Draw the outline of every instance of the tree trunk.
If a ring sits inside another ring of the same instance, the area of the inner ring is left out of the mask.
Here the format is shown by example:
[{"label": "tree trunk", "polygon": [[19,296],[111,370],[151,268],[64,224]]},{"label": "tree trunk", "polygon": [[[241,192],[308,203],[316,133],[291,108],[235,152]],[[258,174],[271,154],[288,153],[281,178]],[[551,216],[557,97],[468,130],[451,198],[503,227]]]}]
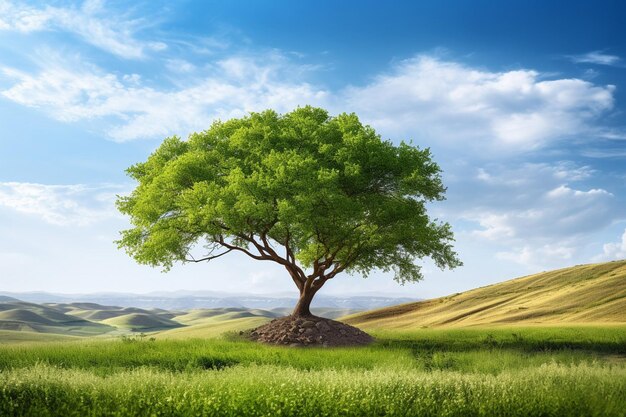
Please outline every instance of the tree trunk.
[{"label": "tree trunk", "polygon": [[291,316],[300,317],[312,316],[310,309],[310,305],[314,296],[316,292],[310,288],[308,289],[303,289],[300,295],[299,301],[296,305]]}]

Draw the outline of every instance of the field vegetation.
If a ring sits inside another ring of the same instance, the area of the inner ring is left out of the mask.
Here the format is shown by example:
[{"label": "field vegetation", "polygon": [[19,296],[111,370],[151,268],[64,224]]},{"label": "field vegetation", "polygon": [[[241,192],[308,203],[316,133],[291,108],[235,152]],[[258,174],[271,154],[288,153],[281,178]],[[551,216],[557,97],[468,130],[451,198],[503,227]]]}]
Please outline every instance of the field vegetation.
[{"label": "field vegetation", "polygon": [[115,307],[86,303],[37,305],[12,299],[0,300],[0,416],[231,416],[389,416],[626,416],[626,261],[592,265],[585,265],[521,278],[443,298],[381,309],[341,319],[364,329],[377,338],[375,344],[357,348],[294,348],[265,345],[249,341],[241,332],[262,325],[278,315],[275,311],[233,308],[175,311]]},{"label": "field vegetation", "polygon": [[376,332],[377,342],[365,348],[299,349],[267,346],[243,340],[236,331],[214,339],[168,340],[158,334],[113,339],[4,345],[0,347],[0,416],[34,415],[220,415],[296,416],[341,415],[423,415],[476,416],[485,415],[540,416],[553,415],[624,416],[626,412],[626,326],[574,326],[565,328],[534,327],[455,329],[426,329]]},{"label": "field vegetation", "polygon": [[345,317],[343,321],[365,329],[414,329],[424,327],[458,327],[496,325],[500,326],[521,325],[538,325],[589,324],[626,323],[626,260],[596,264],[582,265],[536,274],[499,283],[444,297],[378,309]]}]

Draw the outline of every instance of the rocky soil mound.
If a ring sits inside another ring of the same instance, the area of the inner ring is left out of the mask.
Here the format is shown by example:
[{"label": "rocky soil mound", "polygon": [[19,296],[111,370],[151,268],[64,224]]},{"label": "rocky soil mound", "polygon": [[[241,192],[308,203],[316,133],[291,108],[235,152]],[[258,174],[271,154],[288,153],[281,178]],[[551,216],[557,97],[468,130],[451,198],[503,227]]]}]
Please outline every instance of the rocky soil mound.
[{"label": "rocky soil mound", "polygon": [[276,319],[250,332],[250,339],[266,343],[299,347],[307,346],[318,347],[367,345],[375,340],[371,336],[357,328],[340,322],[315,316],[301,317],[288,316]]}]

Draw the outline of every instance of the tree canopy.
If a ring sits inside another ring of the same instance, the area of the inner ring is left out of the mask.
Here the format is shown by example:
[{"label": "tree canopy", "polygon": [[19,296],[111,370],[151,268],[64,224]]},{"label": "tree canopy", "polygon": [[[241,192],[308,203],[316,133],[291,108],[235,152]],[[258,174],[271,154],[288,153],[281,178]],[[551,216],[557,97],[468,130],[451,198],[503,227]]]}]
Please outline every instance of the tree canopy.
[{"label": "tree canopy", "polygon": [[[118,244],[140,263],[169,269],[176,262],[199,262],[214,259],[234,251],[244,253],[253,259],[272,261],[284,266],[302,294],[312,295],[327,281],[343,271],[367,275],[373,270],[394,271],[396,280],[401,283],[420,280],[422,275],[415,259],[429,257],[441,268],[461,265],[452,247],[453,235],[449,224],[429,219],[425,203],[444,198],[445,189],[441,181],[440,168],[432,159],[429,149],[420,149],[403,142],[397,146],[380,138],[373,128],[363,125],[355,114],[341,114],[332,118],[326,110],[306,106],[282,115],[270,110],[213,124],[208,130],[190,135],[186,142],[177,137],[168,137],[146,161],[131,166],[126,172],[139,183],[129,196],[118,197],[117,208],[129,216],[133,227],[122,232]],[[203,255],[194,256],[202,246]]]}]

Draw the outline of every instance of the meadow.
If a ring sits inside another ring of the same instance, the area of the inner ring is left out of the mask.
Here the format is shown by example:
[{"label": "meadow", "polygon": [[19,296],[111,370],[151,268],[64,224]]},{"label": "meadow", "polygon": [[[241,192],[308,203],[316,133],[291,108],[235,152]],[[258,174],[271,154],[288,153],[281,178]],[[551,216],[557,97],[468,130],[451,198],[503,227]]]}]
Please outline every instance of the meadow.
[{"label": "meadow", "polygon": [[130,416],[243,415],[266,416],[380,416],[384,415],[463,416],[505,415],[510,416],[626,416],[626,326],[610,326],[530,327],[495,327],[373,332],[378,342],[365,348],[286,348],[261,345],[245,340],[235,332],[208,339],[168,339],[155,335],[116,338],[108,340],[91,339],[7,344],[0,346],[0,416]]}]

